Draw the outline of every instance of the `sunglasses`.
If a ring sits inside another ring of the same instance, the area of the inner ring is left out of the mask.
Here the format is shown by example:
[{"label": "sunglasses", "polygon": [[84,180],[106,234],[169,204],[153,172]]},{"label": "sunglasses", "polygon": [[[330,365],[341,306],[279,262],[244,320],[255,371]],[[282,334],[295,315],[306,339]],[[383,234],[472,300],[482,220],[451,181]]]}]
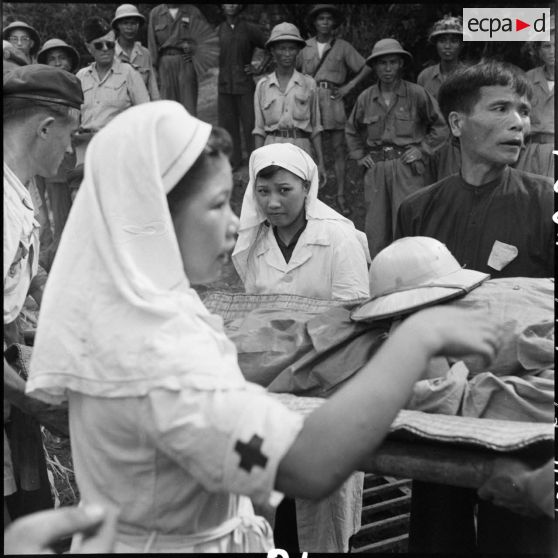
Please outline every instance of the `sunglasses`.
[{"label": "sunglasses", "polygon": [[115,42],[106,40],[108,41],[102,40],[104,41],[99,41],[93,42],[93,47],[97,50],[101,51],[104,47],[108,50],[112,50],[115,46]]}]

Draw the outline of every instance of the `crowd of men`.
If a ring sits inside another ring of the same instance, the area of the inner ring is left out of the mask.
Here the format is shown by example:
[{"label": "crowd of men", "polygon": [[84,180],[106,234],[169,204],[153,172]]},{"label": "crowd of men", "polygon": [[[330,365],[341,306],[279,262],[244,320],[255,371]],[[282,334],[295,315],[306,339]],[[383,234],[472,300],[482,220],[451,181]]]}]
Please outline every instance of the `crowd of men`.
[{"label": "crowd of men", "polygon": [[[293,143],[308,152],[317,162],[322,187],[327,179],[325,153],[332,153],[338,209],[350,215],[344,193],[347,158],[363,169],[362,184],[366,209],[365,230],[372,259],[395,239],[406,236],[430,236],[444,242],[462,266],[498,277],[550,277],[554,274],[553,189],[555,27],[552,18],[551,41],[534,46],[538,64],[525,73],[516,67],[485,59],[469,65],[462,62],[463,30],[460,17],[448,16],[433,24],[428,36],[441,61],[421,71],[416,84],[401,77],[413,57],[394,37],[377,40],[367,58],[335,33],[345,18],[339,6],[319,3],[308,10],[308,23],[316,32],[306,41],[293,23],[281,22],[268,33],[241,17],[243,5],[223,4],[224,20],[216,29],[220,45],[217,105],[219,125],[228,130],[233,140],[232,168],[240,169],[254,148],[275,143]],[[204,16],[193,4],[162,4],[152,9],[148,20],[132,4],[119,5],[110,24],[99,16],[88,19],[83,26],[83,41],[94,62],[82,69],[76,48],[53,36],[42,44],[38,32],[24,21],[14,21],[3,29],[5,103],[4,108],[4,318],[5,346],[24,341],[18,318],[28,294],[38,303],[77,190],[83,177],[86,147],[93,136],[117,115],[133,105],[164,99],[177,100],[196,116],[199,78],[194,65],[196,46],[188,32]],[[65,436],[68,428],[63,411],[25,397],[25,379],[7,364],[4,413],[11,439],[4,433],[5,455],[14,454],[14,463],[4,464],[5,509],[12,518],[51,506],[44,460],[28,440],[40,444],[39,423]],[[453,496],[417,486],[414,506],[423,514],[435,507],[429,494],[452,500]],[[448,548],[436,547],[423,532],[415,538],[416,551],[449,551],[459,543],[448,534]],[[17,104],[23,99],[50,103],[50,114],[29,113]],[[359,96],[347,114],[344,99],[358,84],[376,78]],[[525,521],[511,513],[504,519],[512,533],[525,531]],[[30,69],[21,80],[10,80],[10,73],[28,65]],[[140,26],[147,25],[147,48],[138,39]],[[496,548],[503,541],[487,537],[486,548]],[[253,63],[256,48],[266,51],[260,63]]]}]

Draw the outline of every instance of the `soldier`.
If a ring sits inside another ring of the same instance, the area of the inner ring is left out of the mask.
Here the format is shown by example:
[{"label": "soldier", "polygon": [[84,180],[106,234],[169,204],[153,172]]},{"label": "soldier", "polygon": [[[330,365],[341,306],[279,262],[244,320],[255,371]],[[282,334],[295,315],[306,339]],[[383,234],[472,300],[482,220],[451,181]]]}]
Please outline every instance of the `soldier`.
[{"label": "soldier", "polygon": [[3,29],[3,39],[8,41],[18,49],[25,59],[27,64],[35,62],[35,57],[40,47],[40,38],[38,32],[28,24],[20,21],[13,22]]},{"label": "soldier", "polygon": [[425,158],[447,138],[448,131],[437,102],[432,95],[419,85],[400,79],[405,60],[413,60],[396,39],[387,38],[377,42],[366,62],[375,69],[379,82],[360,94],[346,124],[345,132],[350,157],[365,169],[364,182],[364,196],[367,206],[365,229],[372,258],[393,240],[397,211],[403,198],[424,186]]},{"label": "soldier", "polygon": [[160,97],[155,71],[153,67],[149,50],[140,43],[137,39],[140,26],[145,23],[145,18],[134,5],[128,4],[123,4],[116,9],[115,16],[111,23],[116,35],[115,56],[122,61],[131,64],[141,75],[146,86],[151,100],[158,100]]},{"label": "soldier", "polygon": [[238,17],[244,6],[239,4],[222,4],[222,9],[227,19],[217,27],[220,44],[218,88],[218,117],[219,125],[225,128],[231,135],[233,142],[233,153],[230,161],[234,170],[242,165],[242,147],[240,129],[242,127],[244,142],[248,155],[253,151],[254,147],[252,132],[254,125],[254,108],[253,103],[255,87],[253,75],[258,73],[268,60],[270,56],[264,58],[258,68],[254,68],[251,63],[255,48],[265,48],[266,34],[257,26]]},{"label": "soldier", "polygon": [[286,22],[276,25],[272,30],[266,46],[271,51],[276,67],[275,71],[258,82],[254,96],[255,126],[253,131],[256,148],[273,143],[292,143],[298,146],[317,159],[321,185],[325,184],[326,176],[322,151],[321,134],[322,130],[316,82],[313,78],[302,74],[295,69],[296,57],[298,53],[306,44],[295,25]]},{"label": "soldier", "polygon": [[462,17],[446,16],[434,24],[428,38],[429,42],[435,44],[440,61],[439,63],[425,68],[418,76],[417,83],[429,91],[436,99],[441,85],[450,73],[464,65],[459,59],[460,54],[463,48],[463,34]]},{"label": "soldier", "polygon": [[205,19],[199,9],[192,4],[160,4],[150,11],[148,26],[148,46],[152,60],[159,77],[161,98],[178,101],[193,115],[197,115],[198,78],[192,60],[194,49],[189,32],[190,26],[195,19]]},{"label": "soldier", "polygon": [[[361,80],[372,73],[371,68],[365,64],[365,58],[348,42],[335,36],[335,31],[344,20],[342,12],[334,4],[317,4],[309,12],[307,18],[316,31],[316,35],[308,40],[298,58],[298,68],[302,73],[312,76],[317,82],[323,137],[331,140],[334,154],[334,166],[337,188],[337,204],[344,214],[350,213],[345,205],[344,193],[345,183],[345,167],[346,151],[344,137],[344,131],[346,116],[343,99]],[[356,74],[350,81],[346,82],[349,71]]]}]

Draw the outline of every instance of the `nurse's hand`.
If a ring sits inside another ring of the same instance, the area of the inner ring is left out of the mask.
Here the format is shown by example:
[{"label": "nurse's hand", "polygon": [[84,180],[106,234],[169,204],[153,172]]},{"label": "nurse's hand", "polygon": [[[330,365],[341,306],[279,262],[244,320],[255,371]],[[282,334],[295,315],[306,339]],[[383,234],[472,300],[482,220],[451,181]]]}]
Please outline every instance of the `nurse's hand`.
[{"label": "nurse's hand", "polygon": [[43,511],[24,516],[8,526],[4,533],[4,554],[53,554],[52,545],[58,541],[79,534],[82,538],[81,546],[75,551],[81,553],[111,553],[113,549],[116,531],[117,514],[108,512],[99,506],[85,506],[81,507],[64,507],[53,510]]},{"label": "nurse's hand", "polygon": [[375,163],[370,153],[357,161],[358,166],[363,166],[368,169],[372,168],[375,164]]}]

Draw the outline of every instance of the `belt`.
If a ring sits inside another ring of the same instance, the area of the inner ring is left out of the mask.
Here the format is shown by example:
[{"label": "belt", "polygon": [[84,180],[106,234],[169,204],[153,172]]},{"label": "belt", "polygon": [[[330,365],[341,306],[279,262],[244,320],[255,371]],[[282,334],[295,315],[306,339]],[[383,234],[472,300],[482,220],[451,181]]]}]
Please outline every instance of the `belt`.
[{"label": "belt", "polygon": [[175,55],[180,55],[185,54],[184,50],[182,48],[176,47],[164,47],[160,52],[160,56]]},{"label": "belt", "polygon": [[339,85],[328,81],[323,80],[317,82],[317,86],[320,88],[329,89],[336,89],[340,86]]},{"label": "belt", "polygon": [[270,135],[288,138],[310,138],[312,133],[296,128],[290,129],[277,129],[266,133]]},{"label": "belt", "polygon": [[397,159],[406,151],[406,147],[393,146],[384,146],[379,148],[371,149],[369,153],[374,161],[375,162]]}]

